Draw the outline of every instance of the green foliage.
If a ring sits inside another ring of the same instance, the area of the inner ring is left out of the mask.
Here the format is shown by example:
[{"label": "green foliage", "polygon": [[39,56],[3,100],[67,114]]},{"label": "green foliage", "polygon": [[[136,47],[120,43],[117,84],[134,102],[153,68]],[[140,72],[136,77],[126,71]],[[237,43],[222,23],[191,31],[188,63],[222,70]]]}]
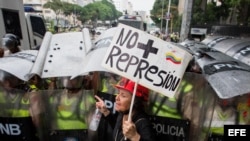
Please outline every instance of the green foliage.
[{"label": "green foliage", "polygon": [[87,11],[92,11],[89,13],[91,16],[91,20],[94,21],[98,19],[99,20],[109,20],[113,18],[112,16],[114,15],[111,7],[107,5],[102,2],[97,2],[89,4],[84,7],[85,9],[86,7]]},{"label": "green foliage", "polygon": [[[166,14],[168,11],[169,0],[155,0],[155,2],[153,6],[153,8],[150,12],[151,14],[151,18],[154,22],[156,25],[156,26],[160,27],[161,25],[161,20],[163,17],[162,26],[165,27],[166,25]],[[177,11],[178,0],[171,0],[170,10],[171,16],[171,20],[173,20],[172,23],[174,24],[173,27],[175,27],[176,23],[175,25],[174,23],[178,22],[176,21],[178,18],[178,9]]]},{"label": "green foliage", "polygon": [[115,6],[111,3],[106,0],[104,0],[97,2],[91,3],[83,7],[73,4],[65,2],[63,2],[60,0],[52,0],[50,3],[50,1],[45,4],[44,3],[44,8],[49,8],[53,10],[56,14],[62,13],[66,16],[74,14],[75,16],[76,14],[77,19],[83,22],[91,20],[92,21],[101,20],[105,21],[106,20],[112,20],[117,19],[120,15],[121,17],[122,13],[116,10]]},{"label": "green foliage", "polygon": [[50,1],[44,4],[43,7],[45,8],[49,8],[53,10],[56,14],[59,14],[61,10],[62,12],[63,3],[59,0],[54,0]]},{"label": "green foliage", "polygon": [[[237,10],[239,11],[238,15],[240,15],[238,18],[239,23],[245,25],[245,26],[249,25],[249,23],[250,17],[249,19],[250,13],[250,0],[239,0],[239,1],[236,6],[237,6]],[[237,0],[233,0],[235,1]]]},{"label": "green foliage", "polygon": [[105,0],[98,2],[96,2],[92,3],[85,6],[84,9],[86,9],[86,10],[88,14],[87,16],[93,21],[100,20],[112,20],[117,19],[120,15],[121,17],[122,13],[116,10],[115,6],[111,3]]},{"label": "green foliage", "polygon": [[192,24],[195,25],[213,24],[218,24],[220,23],[220,19],[225,20],[228,18],[230,11],[229,12],[230,6],[230,5],[227,0],[227,2],[223,2],[222,5],[218,6],[217,6],[215,2],[208,3],[206,6],[206,9],[203,9],[201,6],[201,0],[198,3],[197,0],[194,4],[193,9],[192,20]]},{"label": "green foliage", "polygon": [[[192,19],[191,24],[194,25],[203,25],[208,24],[212,25],[217,24],[222,24],[229,20],[233,18],[232,15],[237,15],[238,24],[248,25],[250,21],[250,0],[220,0],[221,4],[222,5],[216,5],[216,3],[212,0],[211,3],[207,3],[207,0],[193,0]],[[169,0],[155,0],[155,2],[151,11],[151,18],[156,24],[159,28],[161,26],[161,22],[162,14],[162,12],[164,16],[167,11],[168,3]],[[171,0],[171,7],[170,11],[173,16],[172,23],[173,29],[178,29],[178,26],[180,26],[181,20],[181,15],[179,15],[178,10],[173,8],[178,6],[178,0]],[[166,22],[167,21],[163,20],[163,27],[165,27]]]}]

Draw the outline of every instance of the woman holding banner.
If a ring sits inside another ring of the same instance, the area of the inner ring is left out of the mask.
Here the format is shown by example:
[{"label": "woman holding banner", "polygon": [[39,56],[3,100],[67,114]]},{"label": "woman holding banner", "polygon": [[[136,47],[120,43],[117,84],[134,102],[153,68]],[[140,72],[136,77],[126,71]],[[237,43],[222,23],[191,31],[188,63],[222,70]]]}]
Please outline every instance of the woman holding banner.
[{"label": "woman holding banner", "polygon": [[[116,103],[115,110],[120,113],[119,114],[117,118],[118,119],[115,119],[105,105],[104,101],[99,97],[95,96],[97,100],[96,105],[96,106],[105,117],[105,120],[108,120],[110,124],[113,128],[113,140],[116,141],[130,140],[131,141],[154,141],[154,134],[152,126],[144,109],[146,101],[147,102],[148,101],[149,91],[148,89],[140,85],[138,85],[135,93],[135,98],[133,102],[132,101],[132,95],[134,90],[135,84],[136,83],[132,81],[125,78],[122,78],[118,85],[114,85],[118,90],[119,91],[116,97]],[[129,120],[129,112],[131,103],[133,103],[133,108],[131,114],[131,120]]]}]

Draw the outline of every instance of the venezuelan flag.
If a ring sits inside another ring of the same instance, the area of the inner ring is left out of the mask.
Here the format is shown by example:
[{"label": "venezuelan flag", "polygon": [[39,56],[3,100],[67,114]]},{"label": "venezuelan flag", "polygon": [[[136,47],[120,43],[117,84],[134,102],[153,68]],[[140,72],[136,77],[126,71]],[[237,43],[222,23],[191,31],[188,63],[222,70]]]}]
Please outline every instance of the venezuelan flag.
[{"label": "venezuelan flag", "polygon": [[175,64],[180,64],[181,62],[181,58],[180,58],[176,56],[171,52],[167,52],[166,55],[166,60],[168,60],[174,63]]}]

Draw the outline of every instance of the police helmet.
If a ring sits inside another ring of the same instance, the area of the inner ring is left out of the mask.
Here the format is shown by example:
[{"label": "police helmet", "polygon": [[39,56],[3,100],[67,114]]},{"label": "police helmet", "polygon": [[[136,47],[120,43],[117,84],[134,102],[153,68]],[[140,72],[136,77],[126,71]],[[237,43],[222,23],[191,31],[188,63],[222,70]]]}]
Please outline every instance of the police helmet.
[{"label": "police helmet", "polygon": [[8,88],[15,88],[19,86],[23,81],[14,75],[11,74],[5,71],[1,70],[0,71],[0,80],[1,84],[5,87],[5,86],[4,84],[8,82]]},{"label": "police helmet", "polygon": [[83,76],[78,76],[72,79],[69,78],[71,77],[64,77],[62,80],[63,87],[67,89],[78,89],[82,87],[83,83]]},{"label": "police helmet", "polygon": [[2,46],[8,48],[8,49],[13,48],[15,48],[19,46],[20,45],[20,41],[19,37],[13,34],[9,33],[8,33],[4,35],[2,39]]}]

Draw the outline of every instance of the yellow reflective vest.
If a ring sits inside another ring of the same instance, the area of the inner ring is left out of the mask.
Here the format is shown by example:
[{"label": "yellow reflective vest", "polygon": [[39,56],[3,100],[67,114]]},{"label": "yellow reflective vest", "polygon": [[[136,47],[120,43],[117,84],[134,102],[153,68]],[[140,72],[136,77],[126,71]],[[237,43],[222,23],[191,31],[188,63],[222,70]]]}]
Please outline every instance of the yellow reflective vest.
[{"label": "yellow reflective vest", "polygon": [[91,104],[95,103],[94,97],[89,95],[85,95],[84,93],[81,93],[85,91],[83,90],[79,90],[81,91],[76,94],[71,94],[75,96],[73,96],[69,98],[67,94],[67,90],[66,89],[62,95],[61,94],[59,99],[57,96],[56,118],[57,125],[56,129],[57,128],[61,130],[68,129],[88,129],[87,115],[87,111],[89,110]]},{"label": "yellow reflective vest", "polygon": [[0,96],[0,103],[2,108],[2,112],[0,113],[4,116],[9,117],[29,117],[30,115],[29,108],[30,104],[29,99],[28,97],[24,97],[24,94],[15,94],[11,96],[6,93],[1,93]]}]

